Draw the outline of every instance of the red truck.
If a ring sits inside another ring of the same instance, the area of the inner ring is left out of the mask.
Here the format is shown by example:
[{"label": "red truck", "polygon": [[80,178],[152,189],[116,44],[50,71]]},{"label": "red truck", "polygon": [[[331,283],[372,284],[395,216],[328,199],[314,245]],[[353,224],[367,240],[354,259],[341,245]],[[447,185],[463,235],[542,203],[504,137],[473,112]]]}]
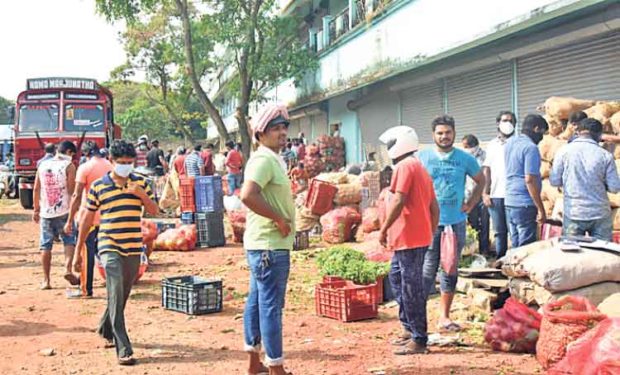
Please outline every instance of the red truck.
[{"label": "red truck", "polygon": [[63,140],[71,140],[78,146],[78,154],[74,160],[77,166],[81,153],[81,144],[89,140],[94,141],[101,147],[107,147],[115,139],[119,139],[121,135],[120,127],[114,124],[113,111],[113,100],[111,91],[97,83],[95,79],[53,77],[51,78],[27,79],[27,89],[18,95],[13,117],[15,136],[14,150],[15,154],[15,175],[17,179],[18,192],[21,205],[25,208],[33,208],[33,189],[38,160],[44,156],[44,146],[48,143],[57,143]]}]

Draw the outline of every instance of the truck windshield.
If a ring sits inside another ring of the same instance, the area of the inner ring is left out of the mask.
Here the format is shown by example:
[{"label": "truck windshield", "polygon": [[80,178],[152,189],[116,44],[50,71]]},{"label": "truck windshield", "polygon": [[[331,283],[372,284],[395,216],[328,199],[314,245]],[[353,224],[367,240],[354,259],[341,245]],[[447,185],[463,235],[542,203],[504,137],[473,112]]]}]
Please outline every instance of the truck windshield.
[{"label": "truck windshield", "polygon": [[64,131],[78,131],[83,132],[104,131],[104,113],[103,106],[98,104],[69,104],[65,106],[64,123]]},{"label": "truck windshield", "polygon": [[24,132],[45,131],[54,131],[58,129],[58,124],[59,116],[58,105],[54,104],[38,104],[34,105],[28,104],[20,106],[19,115],[19,130]]}]

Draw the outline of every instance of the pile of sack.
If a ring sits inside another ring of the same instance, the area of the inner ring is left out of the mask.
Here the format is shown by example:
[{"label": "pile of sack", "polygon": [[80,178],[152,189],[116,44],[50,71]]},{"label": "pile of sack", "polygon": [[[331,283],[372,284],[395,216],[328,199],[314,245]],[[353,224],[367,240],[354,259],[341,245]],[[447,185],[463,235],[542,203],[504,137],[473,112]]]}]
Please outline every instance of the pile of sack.
[{"label": "pile of sack", "polygon": [[586,298],[596,306],[611,294],[620,292],[620,255],[605,251],[583,248],[578,251],[562,251],[558,239],[540,241],[511,250],[509,254],[503,258],[502,273],[509,277],[509,289],[512,296],[516,299],[528,305],[537,305],[541,306],[567,295],[581,296]]},{"label": "pile of sack", "polygon": [[344,167],[345,165],[344,139],[341,137],[332,137],[325,135],[321,135],[317,140],[319,148],[326,170],[331,171],[336,171]]},{"label": "pile of sack", "polygon": [[193,224],[189,225],[181,225],[180,227],[172,229],[168,229],[157,236],[154,242],[154,250],[175,251],[190,251],[196,249],[197,235],[196,226]]},{"label": "pile of sack", "polygon": [[[612,134],[620,134],[620,102],[584,100],[568,97],[549,97],[539,109],[544,111],[544,116],[549,125],[549,132],[538,145],[541,156],[541,175],[543,179],[543,185],[541,194],[547,217],[557,220],[562,220],[563,203],[562,194],[558,189],[551,186],[548,180],[555,156],[560,148],[565,145],[574,134],[574,129],[566,126],[570,113],[578,111],[584,111],[588,117],[596,119],[601,122],[605,133]],[[617,216],[617,208],[620,208],[620,194],[609,194],[611,206],[614,210],[613,217]],[[620,167],[620,147],[610,144],[604,146],[615,155],[617,167]],[[614,220],[614,230],[620,230],[620,217]]]}]

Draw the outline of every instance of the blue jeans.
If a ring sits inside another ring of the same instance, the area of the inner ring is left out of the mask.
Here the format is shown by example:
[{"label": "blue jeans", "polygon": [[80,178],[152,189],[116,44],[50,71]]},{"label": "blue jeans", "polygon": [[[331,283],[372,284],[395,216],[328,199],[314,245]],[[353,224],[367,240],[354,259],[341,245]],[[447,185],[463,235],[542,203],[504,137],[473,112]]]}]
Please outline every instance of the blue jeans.
[{"label": "blue jeans", "polygon": [[537,208],[534,206],[516,207],[506,206],[506,215],[509,227],[509,231],[511,235],[511,244],[513,249],[537,241],[537,224],[536,220],[538,212]]},{"label": "blue jeans", "polygon": [[59,217],[51,218],[40,218],[40,251],[51,251],[53,246],[53,240],[58,234],[62,240],[62,241],[65,246],[73,246],[76,244],[75,229],[70,236],[64,233],[64,227],[68,218],[68,214]]},{"label": "blue jeans", "polygon": [[247,250],[246,255],[250,271],[250,287],[244,311],[244,331],[245,351],[258,353],[263,342],[265,349],[265,365],[270,366],[283,365],[282,313],[290,267],[290,252],[285,250]]},{"label": "blue jeans", "polygon": [[427,247],[395,251],[391,263],[391,269],[389,274],[389,278],[395,298],[399,306],[399,318],[401,323],[406,330],[411,333],[413,340],[417,343],[425,345],[428,341],[427,330],[427,316],[426,312],[427,294],[424,288],[423,268]]},{"label": "blue jeans", "polygon": [[495,243],[497,258],[499,259],[505,255],[508,247],[507,238],[508,240],[508,228],[506,210],[503,198],[491,198],[492,205],[489,209],[494,232],[495,232]]},{"label": "blue jeans", "polygon": [[233,195],[235,190],[239,188],[240,190],[242,183],[242,179],[243,175],[241,174],[234,174],[230,173],[227,175],[229,191],[229,195]]},{"label": "blue jeans", "polygon": [[[444,229],[444,225],[439,225],[434,235],[432,244],[425,255],[423,270],[424,286],[428,296],[434,291],[436,275],[439,268],[440,260],[441,235]],[[453,275],[448,275],[441,269],[440,276],[440,287],[442,293],[454,293],[458,277],[457,274]],[[456,235],[457,239],[457,263],[460,258],[461,252],[465,244],[466,230],[466,221],[451,225]]]},{"label": "blue jeans", "polygon": [[594,220],[572,220],[565,215],[563,218],[563,235],[568,236],[584,236],[586,233],[591,237],[606,241],[611,241],[613,232],[613,222],[610,214],[607,214],[605,217]]}]

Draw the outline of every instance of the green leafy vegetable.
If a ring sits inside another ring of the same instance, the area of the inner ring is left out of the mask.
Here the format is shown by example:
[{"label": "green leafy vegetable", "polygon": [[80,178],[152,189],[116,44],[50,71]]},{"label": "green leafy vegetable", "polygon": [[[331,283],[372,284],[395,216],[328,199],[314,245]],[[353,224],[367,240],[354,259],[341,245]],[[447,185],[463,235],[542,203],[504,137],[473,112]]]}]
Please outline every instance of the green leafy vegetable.
[{"label": "green leafy vegetable", "polygon": [[369,261],[366,259],[363,253],[345,246],[334,246],[319,254],[317,258],[317,262],[320,274],[323,275],[337,276],[347,280],[350,280],[357,284],[364,285],[372,283],[376,281],[377,277],[387,275],[390,268],[389,263],[381,263]]}]

